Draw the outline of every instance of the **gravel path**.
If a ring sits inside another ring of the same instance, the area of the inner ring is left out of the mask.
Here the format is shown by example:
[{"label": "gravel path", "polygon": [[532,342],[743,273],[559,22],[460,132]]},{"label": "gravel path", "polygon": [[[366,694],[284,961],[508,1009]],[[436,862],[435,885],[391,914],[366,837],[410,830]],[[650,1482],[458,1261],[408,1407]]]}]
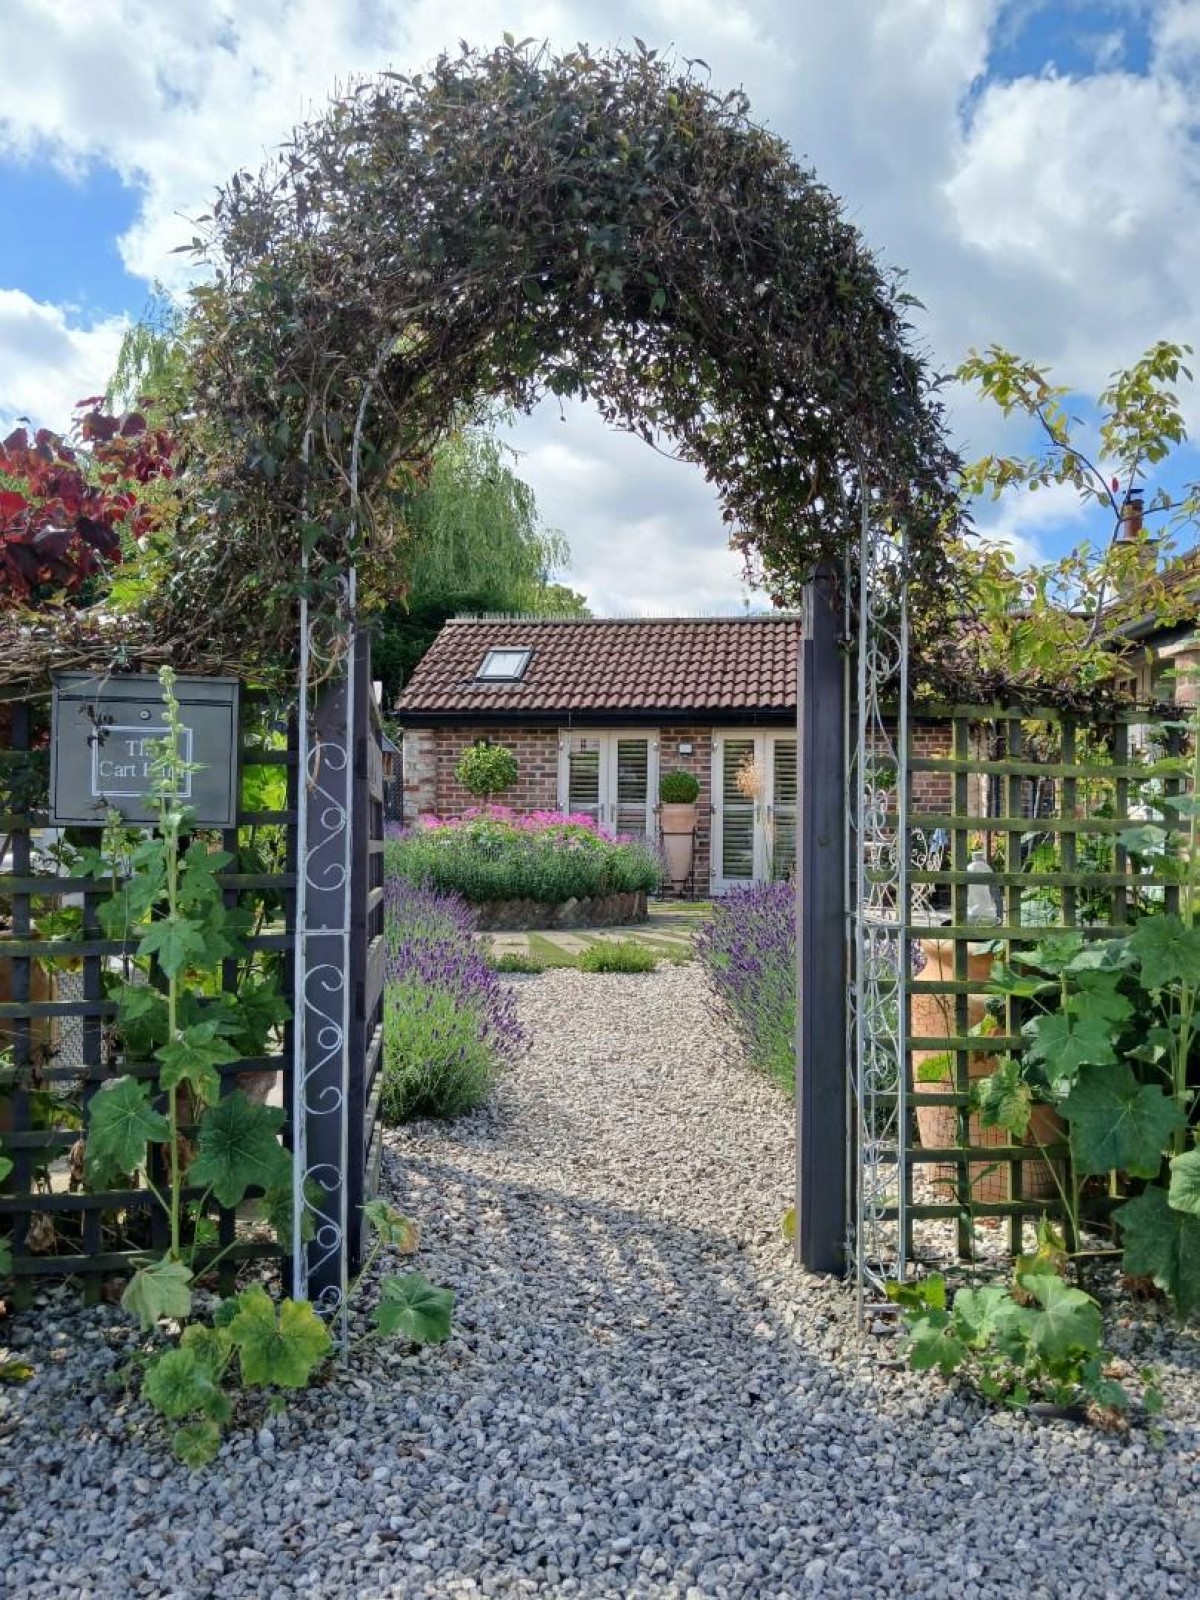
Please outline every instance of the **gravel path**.
[{"label": "gravel path", "polygon": [[887,1340],[859,1345],[845,1288],[795,1272],[777,1229],[789,1196],[791,1117],[775,1091],[740,1068],[705,1010],[699,970],[685,966],[643,978],[555,972],[517,982],[535,1046],[486,1110],[450,1129],[424,1124],[392,1137],[386,1176],[395,1199],[424,1222],[423,1269],[459,1293],[452,1343],[413,1355],[380,1346],[276,1417],[250,1416],[214,1468],[193,1476],[175,1465],[145,1408],[101,1384],[131,1346],[121,1316],[48,1294],[38,1324],[17,1327],[44,1352],[37,1381],[0,1398],[0,1595],[81,1599],[291,1597],[609,1596],[704,1600],[732,1597],[1021,1596],[1025,1600],[1195,1594],[1200,1549],[1200,1378],[1194,1340],[1171,1337],[1152,1308],[1115,1336],[1163,1361],[1169,1418],[1163,1445],[1000,1414],[900,1368]]}]

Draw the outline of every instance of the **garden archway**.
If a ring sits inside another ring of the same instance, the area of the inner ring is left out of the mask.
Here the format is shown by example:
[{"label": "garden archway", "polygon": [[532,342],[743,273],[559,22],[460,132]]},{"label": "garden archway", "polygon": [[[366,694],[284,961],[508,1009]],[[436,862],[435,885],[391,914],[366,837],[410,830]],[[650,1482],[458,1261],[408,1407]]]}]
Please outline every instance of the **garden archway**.
[{"label": "garden archway", "polygon": [[302,687],[340,658],[355,617],[393,592],[393,500],[447,431],[497,402],[527,411],[544,393],[590,397],[610,423],[652,441],[661,432],[717,486],[732,539],[782,602],[794,603],[814,577],[861,566],[871,527],[904,528],[905,573],[935,592],[945,577],[944,527],[954,514],[954,457],[945,441],[936,384],[913,346],[900,279],[880,266],[828,190],[749,115],[744,95],[714,92],[693,64],[680,67],[650,51],[554,54],[509,41],[493,52],[442,57],[426,76],[384,75],[346,90],[259,174],[238,173],[221,192],[194,248],[210,271],[184,333],[195,391],[193,494],[152,624],[180,655],[225,644],[232,658],[246,660],[248,636],[266,659],[284,659],[300,631]]}]

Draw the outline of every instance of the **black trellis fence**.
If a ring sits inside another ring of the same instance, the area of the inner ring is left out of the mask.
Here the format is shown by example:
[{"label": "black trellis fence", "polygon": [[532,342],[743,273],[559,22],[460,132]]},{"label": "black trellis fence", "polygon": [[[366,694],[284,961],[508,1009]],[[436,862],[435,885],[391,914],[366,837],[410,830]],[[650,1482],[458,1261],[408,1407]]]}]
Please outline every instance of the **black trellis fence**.
[{"label": "black trellis fence", "polygon": [[[167,1246],[167,1220],[148,1186],[92,1192],[83,1183],[83,1141],[89,1102],[104,1082],[123,1073],[152,1080],[158,1067],[126,1059],[111,1023],[116,1007],[106,996],[106,978],[126,969],[131,949],[106,935],[97,911],[113,887],[63,869],[60,841],[79,848],[101,843],[101,828],[70,829],[64,836],[47,827],[49,702],[21,700],[0,705],[0,1150],[14,1165],[0,1185],[0,1239],[7,1235],[18,1299],[28,1294],[32,1279],[81,1275],[95,1290],[102,1276],[127,1271],[138,1257]],[[367,640],[356,641],[352,763],[345,796],[354,842],[345,944],[350,1025],[345,1058],[321,1064],[312,1051],[305,1060],[308,1103],[345,1072],[341,1117],[349,1224],[337,1245],[335,1268],[353,1271],[360,1248],[359,1206],[372,1191],[379,1165],[378,1074],[382,1043],[383,787],[380,722],[371,694]],[[296,713],[243,688],[238,748],[240,801],[234,826],[219,833],[221,846],[234,856],[233,868],[220,876],[227,904],[252,915],[245,956],[222,964],[221,988],[233,993],[252,968],[274,970],[285,998],[295,993],[300,816],[308,788],[300,783]],[[285,1144],[295,1144],[291,1117],[299,1029],[294,1017],[277,1030],[264,1054],[220,1067],[223,1095],[238,1086],[283,1108]],[[212,1204],[213,1237],[196,1251],[197,1266],[219,1255],[226,1283],[244,1261],[283,1253],[250,1203],[235,1210]],[[328,808],[308,805],[307,860],[347,820]],[[161,1189],[168,1153],[156,1151],[150,1177]],[[324,703],[338,692],[336,682],[324,690]]]}]

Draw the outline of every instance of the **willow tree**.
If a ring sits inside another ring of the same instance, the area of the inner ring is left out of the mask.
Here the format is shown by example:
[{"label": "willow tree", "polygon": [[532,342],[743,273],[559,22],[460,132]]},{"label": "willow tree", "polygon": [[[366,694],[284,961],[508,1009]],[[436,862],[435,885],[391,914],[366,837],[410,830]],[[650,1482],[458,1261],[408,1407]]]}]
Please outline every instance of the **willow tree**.
[{"label": "willow tree", "polygon": [[935,385],[913,345],[900,281],[881,267],[834,197],[775,137],[754,123],[742,93],[724,94],[651,51],[551,54],[506,43],[496,51],[442,57],[427,75],[384,74],[342,93],[259,174],[238,173],[220,193],[195,247],[209,269],[187,328],[199,468],[173,561],[147,624],[185,657],[190,648],[280,655],[294,642],[298,573],[315,603],[337,610],[341,573],[357,565],[359,606],[379,603],[391,579],[387,505],[447,432],[496,403],[527,410],[547,392],[591,398],[609,423],[652,440],[663,434],[717,486],[733,540],[787,601],[821,561],[840,561],[857,540],[862,516],[905,519],[912,575],[932,588],[945,576],[942,527],[954,517],[953,468]]}]

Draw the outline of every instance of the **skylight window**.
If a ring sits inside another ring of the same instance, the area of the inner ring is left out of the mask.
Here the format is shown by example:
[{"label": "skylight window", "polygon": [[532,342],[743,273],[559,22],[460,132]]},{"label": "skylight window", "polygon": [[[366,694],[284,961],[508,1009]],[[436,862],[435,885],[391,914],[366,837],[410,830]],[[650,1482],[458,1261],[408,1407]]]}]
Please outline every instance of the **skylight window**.
[{"label": "skylight window", "polygon": [[477,681],[498,682],[515,682],[523,678],[532,653],[530,648],[498,648],[488,650],[476,674]]}]

